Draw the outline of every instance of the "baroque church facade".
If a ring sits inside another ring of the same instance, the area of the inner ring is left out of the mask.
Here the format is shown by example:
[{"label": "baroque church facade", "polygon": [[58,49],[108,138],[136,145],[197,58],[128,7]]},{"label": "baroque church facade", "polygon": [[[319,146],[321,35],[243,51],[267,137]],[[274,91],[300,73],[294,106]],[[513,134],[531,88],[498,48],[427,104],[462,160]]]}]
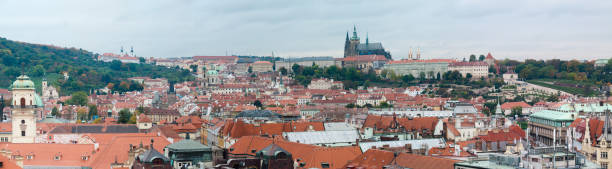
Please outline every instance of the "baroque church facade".
[{"label": "baroque church facade", "polygon": [[344,58],[356,56],[361,55],[381,55],[385,56],[386,59],[391,60],[391,54],[383,48],[382,43],[380,42],[375,42],[371,43],[369,42],[369,38],[367,35],[365,43],[361,43],[360,39],[357,34],[356,29],[356,27],[354,27],[353,33],[351,37],[349,39],[349,33],[347,32],[346,36],[344,54]]}]

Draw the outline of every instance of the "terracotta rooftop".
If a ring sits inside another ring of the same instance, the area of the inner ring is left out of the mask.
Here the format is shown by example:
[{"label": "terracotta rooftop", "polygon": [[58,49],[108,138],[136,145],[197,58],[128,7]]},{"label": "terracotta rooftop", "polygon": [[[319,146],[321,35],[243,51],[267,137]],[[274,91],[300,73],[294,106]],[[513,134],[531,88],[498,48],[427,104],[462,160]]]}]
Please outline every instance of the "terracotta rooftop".
[{"label": "terracotta rooftop", "polygon": [[401,60],[391,61],[387,63],[390,64],[397,64],[414,63],[438,63],[442,62],[447,63],[452,63],[456,62],[455,60],[451,59],[430,59],[426,60]]},{"label": "terracotta rooftop", "polygon": [[254,155],[253,152],[257,152],[273,143],[279,146],[293,155],[294,161],[298,159],[305,164],[304,168],[322,168],[322,163],[326,163],[329,164],[329,168],[340,169],[350,160],[362,154],[358,146],[337,147],[323,147],[312,145],[298,143],[285,141],[279,138],[274,139],[255,136],[247,136],[239,139],[230,149],[230,153],[239,154],[249,154]]}]

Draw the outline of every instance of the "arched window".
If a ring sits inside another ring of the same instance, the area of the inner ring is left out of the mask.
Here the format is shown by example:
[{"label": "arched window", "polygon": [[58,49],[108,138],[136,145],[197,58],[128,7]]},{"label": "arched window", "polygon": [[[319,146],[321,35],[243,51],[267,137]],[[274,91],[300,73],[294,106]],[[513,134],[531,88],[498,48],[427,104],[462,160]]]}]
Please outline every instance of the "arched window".
[{"label": "arched window", "polygon": [[21,105],[20,103],[21,107],[21,108],[25,108],[26,101],[25,98],[21,98],[20,101]]}]

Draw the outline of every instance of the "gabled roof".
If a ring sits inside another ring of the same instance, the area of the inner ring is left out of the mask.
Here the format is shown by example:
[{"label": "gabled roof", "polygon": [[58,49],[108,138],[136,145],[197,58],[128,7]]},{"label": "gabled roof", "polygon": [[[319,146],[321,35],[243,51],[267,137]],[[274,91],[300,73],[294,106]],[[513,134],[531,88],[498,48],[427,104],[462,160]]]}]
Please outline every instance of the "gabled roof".
[{"label": "gabled roof", "polygon": [[153,121],[149,118],[143,113],[139,115],[139,117],[138,122],[141,123],[150,123]]},{"label": "gabled roof", "polygon": [[330,168],[340,168],[346,164],[346,162],[356,157],[361,154],[361,152],[358,147],[354,146],[338,147],[323,147],[285,141],[279,138],[274,139],[255,136],[247,136],[239,139],[230,147],[230,153],[237,154],[246,154],[255,155],[255,153],[273,144],[277,145],[291,154],[294,159],[298,159],[305,164],[304,168],[322,168],[321,163],[328,163]]},{"label": "gabled roof", "polygon": [[2,155],[0,155],[0,163],[2,163],[2,168],[13,169],[22,169],[22,167],[19,167],[15,162],[11,161],[6,157],[5,157]]},{"label": "gabled roof", "polygon": [[139,155],[138,156],[138,157],[141,161],[149,163],[153,162],[153,160],[157,159],[161,159],[166,162],[170,161],[171,160],[167,157],[161,154],[161,153],[154,149],[150,149],[146,151]]},{"label": "gabled roof", "polygon": [[530,108],[532,107],[528,104],[522,101],[520,102],[507,102],[501,105],[501,108],[505,110],[511,109],[515,107]]},{"label": "gabled roof", "polygon": [[347,164],[344,168],[357,168],[376,169],[383,168],[390,165],[397,166],[404,168],[425,169],[430,169],[453,168],[455,163],[460,161],[457,160],[448,159],[442,158],[404,153],[399,153],[395,156],[394,152],[387,151],[374,149],[370,149],[363,154],[357,157]]},{"label": "gabled roof", "polygon": [[440,158],[428,156],[424,156],[420,155],[404,153],[400,153],[393,163],[406,168],[423,169],[435,169],[450,168],[454,168],[454,164],[460,160],[447,159],[445,158]]}]

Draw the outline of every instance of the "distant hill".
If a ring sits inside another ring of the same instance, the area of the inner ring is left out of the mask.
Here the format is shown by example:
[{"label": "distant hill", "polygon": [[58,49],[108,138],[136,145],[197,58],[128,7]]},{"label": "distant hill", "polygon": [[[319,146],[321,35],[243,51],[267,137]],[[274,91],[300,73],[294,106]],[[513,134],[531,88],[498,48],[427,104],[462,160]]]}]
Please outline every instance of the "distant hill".
[{"label": "distant hill", "polygon": [[[102,62],[96,60],[97,54],[82,49],[57,47],[56,46],[35,44],[13,41],[0,37],[0,88],[8,88],[13,80],[23,72],[31,77],[35,82],[38,89],[40,86],[40,82],[43,77],[47,77],[51,84],[57,87],[61,95],[69,95],[73,92],[80,91],[89,91],[92,89],[102,88],[110,83],[117,85],[123,80],[129,77],[138,76],[148,76],[154,78],[161,77],[166,78],[171,82],[180,82],[193,79],[189,71],[176,68],[169,68],[147,64],[141,64],[113,62]],[[67,71],[70,77],[68,80],[64,80],[62,74]]]}]

